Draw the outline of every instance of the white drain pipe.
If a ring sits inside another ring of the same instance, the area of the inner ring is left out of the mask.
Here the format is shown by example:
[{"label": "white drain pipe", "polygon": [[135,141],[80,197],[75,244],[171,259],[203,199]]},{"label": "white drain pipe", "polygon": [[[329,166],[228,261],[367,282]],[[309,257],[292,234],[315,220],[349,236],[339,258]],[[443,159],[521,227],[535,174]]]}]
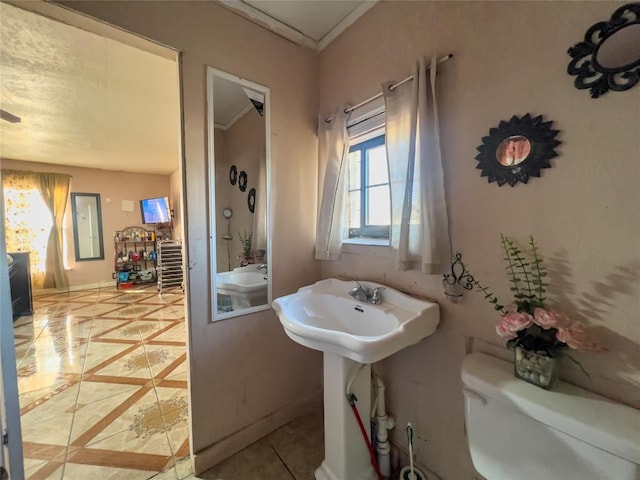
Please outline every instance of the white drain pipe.
[{"label": "white drain pipe", "polygon": [[385,401],[385,387],[380,377],[372,372],[373,377],[376,390],[376,423],[377,427],[376,436],[376,449],[379,468],[382,475],[385,479],[389,478],[391,474],[390,457],[390,445],[388,431],[395,427],[395,421],[393,417],[387,415]]}]

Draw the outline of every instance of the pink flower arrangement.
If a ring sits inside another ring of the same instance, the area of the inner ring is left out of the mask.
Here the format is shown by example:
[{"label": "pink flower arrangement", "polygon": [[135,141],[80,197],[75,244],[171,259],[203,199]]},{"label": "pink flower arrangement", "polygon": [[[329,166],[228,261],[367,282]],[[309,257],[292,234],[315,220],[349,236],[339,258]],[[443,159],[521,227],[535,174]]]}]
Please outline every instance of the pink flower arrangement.
[{"label": "pink flower arrangement", "polygon": [[[558,312],[537,307],[532,315],[525,312],[511,311],[502,316],[495,328],[499,336],[508,340],[517,340],[513,343],[524,347],[524,343],[535,345],[536,350],[544,350],[552,356],[552,351],[568,347],[576,350],[593,351],[599,351],[603,348],[596,342],[589,338],[582,323],[572,321],[565,315]],[[522,341],[517,341],[518,337]]]},{"label": "pink flower arrangement", "polygon": [[562,342],[567,344],[568,347],[578,350],[591,351],[602,351],[603,347],[588,336],[583,325],[577,322],[574,322],[563,328],[558,328],[558,332],[556,334],[557,339]]},{"label": "pink flower arrangement", "polygon": [[511,348],[516,346],[552,357],[559,356],[565,348],[588,351],[599,351],[603,349],[599,344],[588,336],[582,323],[569,319],[565,314],[549,309],[545,306],[546,281],[547,273],[542,265],[543,261],[534,238],[530,237],[530,260],[510,238],[501,235],[502,244],[506,254],[507,270],[516,302],[506,307],[500,304],[494,294],[474,280],[476,286],[502,315],[495,328],[498,335],[507,340],[507,346]]},{"label": "pink flower arrangement", "polygon": [[534,317],[526,313],[513,312],[509,312],[501,318],[500,322],[497,324],[496,328],[497,334],[506,339],[516,338],[518,332],[531,326],[534,322]]}]

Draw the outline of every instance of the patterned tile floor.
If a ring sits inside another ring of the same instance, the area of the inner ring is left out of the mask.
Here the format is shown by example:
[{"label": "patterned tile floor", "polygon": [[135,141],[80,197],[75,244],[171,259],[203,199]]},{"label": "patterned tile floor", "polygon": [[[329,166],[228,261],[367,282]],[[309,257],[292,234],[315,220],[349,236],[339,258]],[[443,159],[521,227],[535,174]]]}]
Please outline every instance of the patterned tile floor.
[{"label": "patterned tile floor", "polygon": [[188,429],[186,341],[183,295],[179,293],[158,295],[154,288],[136,291],[117,291],[113,288],[39,296],[34,298],[34,315],[18,318],[14,324],[26,479],[60,480],[89,479],[147,479],[161,472],[163,480],[187,478],[191,474],[190,459],[178,461],[189,455]]}]

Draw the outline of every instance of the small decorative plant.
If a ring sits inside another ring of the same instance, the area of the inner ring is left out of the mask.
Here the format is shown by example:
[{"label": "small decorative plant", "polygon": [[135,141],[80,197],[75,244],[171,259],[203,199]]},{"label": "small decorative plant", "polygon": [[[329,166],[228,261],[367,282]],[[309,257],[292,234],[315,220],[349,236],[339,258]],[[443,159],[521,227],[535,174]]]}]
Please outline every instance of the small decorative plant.
[{"label": "small decorative plant", "polygon": [[252,247],[252,232],[247,233],[245,229],[244,234],[238,232],[239,239],[241,243],[242,247],[242,254],[240,258],[241,262],[241,266],[245,266],[253,262]]},{"label": "small decorative plant", "polygon": [[531,351],[543,356],[558,357],[568,348],[587,351],[599,351],[603,348],[588,336],[582,323],[571,320],[564,314],[548,308],[546,294],[548,285],[546,281],[547,273],[538,247],[533,236],[529,238],[529,256],[522,251],[511,238],[501,234],[501,241],[505,254],[506,270],[514,297],[514,302],[506,307],[500,304],[496,296],[475,279],[474,283],[477,288],[502,316],[496,326],[496,333],[507,340],[507,347],[512,348],[519,347],[524,350]]}]

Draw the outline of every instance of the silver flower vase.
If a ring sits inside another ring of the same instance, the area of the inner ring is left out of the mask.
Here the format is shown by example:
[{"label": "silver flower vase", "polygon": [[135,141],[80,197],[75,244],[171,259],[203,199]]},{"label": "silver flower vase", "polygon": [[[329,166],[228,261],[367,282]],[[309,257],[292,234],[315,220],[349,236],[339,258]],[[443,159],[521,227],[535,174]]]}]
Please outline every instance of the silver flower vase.
[{"label": "silver flower vase", "polygon": [[547,389],[552,388],[557,378],[557,359],[544,354],[524,349],[516,345],[514,353],[514,371],[516,377],[542,388]]}]

